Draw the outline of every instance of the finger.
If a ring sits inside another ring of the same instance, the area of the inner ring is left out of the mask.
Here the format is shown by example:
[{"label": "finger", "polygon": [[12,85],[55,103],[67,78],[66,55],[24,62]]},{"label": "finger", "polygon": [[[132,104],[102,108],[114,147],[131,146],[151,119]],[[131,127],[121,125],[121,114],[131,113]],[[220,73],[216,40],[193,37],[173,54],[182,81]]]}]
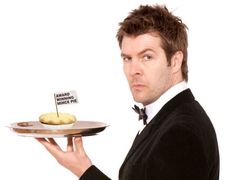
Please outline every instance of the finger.
[{"label": "finger", "polygon": [[82,137],[75,137],[74,141],[75,151],[77,151],[79,153],[85,153],[83,146]]},{"label": "finger", "polygon": [[53,138],[48,138],[48,141],[60,150],[62,149],[60,147]]},{"label": "finger", "polygon": [[52,144],[57,145],[56,141],[52,138],[48,138],[48,141]]},{"label": "finger", "polygon": [[45,140],[45,138],[35,138],[36,140],[40,142]]},{"label": "finger", "polygon": [[44,138],[35,138],[37,141],[44,145],[44,143],[49,142]]},{"label": "finger", "polygon": [[73,144],[72,137],[68,137],[67,142],[67,151],[69,152],[73,152],[74,148],[73,149]]},{"label": "finger", "polygon": [[61,149],[53,139],[47,139],[50,141],[48,141],[44,138],[36,138],[48,151],[49,153],[57,159],[60,158],[63,154],[64,153]]}]

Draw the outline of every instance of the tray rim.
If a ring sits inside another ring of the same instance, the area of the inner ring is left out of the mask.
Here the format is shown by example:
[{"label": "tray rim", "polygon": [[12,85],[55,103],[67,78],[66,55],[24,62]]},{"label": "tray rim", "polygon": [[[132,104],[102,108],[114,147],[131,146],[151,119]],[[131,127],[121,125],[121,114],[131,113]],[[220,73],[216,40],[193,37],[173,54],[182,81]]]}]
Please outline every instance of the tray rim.
[{"label": "tray rim", "polygon": [[[48,128],[43,126],[39,121],[20,121],[22,122],[18,122],[10,123],[7,127],[12,131],[18,135],[22,136],[31,137],[43,137],[47,138],[62,137],[67,137],[86,136],[90,136],[95,135],[100,132],[104,130],[105,128],[109,126],[106,123],[98,121],[78,121],[76,122],[76,126],[74,126],[70,128],[58,129],[54,129]],[[20,123],[25,123],[30,125],[28,126],[21,126],[17,125]],[[32,128],[32,124],[40,125],[41,124],[41,126]],[[85,125],[87,122],[87,126],[82,126],[83,122]],[[78,127],[80,123],[81,127]]]}]

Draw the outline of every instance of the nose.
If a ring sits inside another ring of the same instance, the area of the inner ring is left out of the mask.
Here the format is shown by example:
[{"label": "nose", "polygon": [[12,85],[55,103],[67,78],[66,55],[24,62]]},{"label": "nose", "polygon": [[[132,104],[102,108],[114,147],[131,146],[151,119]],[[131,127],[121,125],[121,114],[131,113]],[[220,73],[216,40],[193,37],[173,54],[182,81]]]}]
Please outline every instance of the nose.
[{"label": "nose", "polygon": [[130,75],[134,76],[135,75],[141,75],[142,73],[142,65],[140,61],[135,59],[130,63]]}]

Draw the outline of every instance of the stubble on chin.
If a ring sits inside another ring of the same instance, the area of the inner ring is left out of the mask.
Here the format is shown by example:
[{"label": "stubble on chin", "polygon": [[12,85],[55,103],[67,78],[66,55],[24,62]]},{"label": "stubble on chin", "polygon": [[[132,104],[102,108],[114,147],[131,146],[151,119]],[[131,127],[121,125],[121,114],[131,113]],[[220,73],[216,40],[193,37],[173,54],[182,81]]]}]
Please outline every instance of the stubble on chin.
[{"label": "stubble on chin", "polygon": [[131,91],[134,101],[138,103],[143,103],[144,99],[144,94],[143,96],[144,92],[142,91],[140,91],[132,89]]}]

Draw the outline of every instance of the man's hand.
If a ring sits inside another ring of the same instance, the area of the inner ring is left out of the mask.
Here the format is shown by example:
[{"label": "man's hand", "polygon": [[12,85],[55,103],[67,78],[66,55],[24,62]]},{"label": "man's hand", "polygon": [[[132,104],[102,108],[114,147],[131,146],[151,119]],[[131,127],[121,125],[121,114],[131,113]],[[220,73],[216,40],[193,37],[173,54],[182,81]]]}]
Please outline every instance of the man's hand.
[{"label": "man's hand", "polygon": [[49,139],[41,138],[36,138],[48,151],[58,162],[60,164],[71,171],[73,173],[78,177],[81,177],[84,172],[93,164],[87,155],[83,147],[82,138],[80,137],[75,137],[74,139],[70,138],[68,138],[67,147],[67,151],[63,151],[53,138],[47,138]]}]

